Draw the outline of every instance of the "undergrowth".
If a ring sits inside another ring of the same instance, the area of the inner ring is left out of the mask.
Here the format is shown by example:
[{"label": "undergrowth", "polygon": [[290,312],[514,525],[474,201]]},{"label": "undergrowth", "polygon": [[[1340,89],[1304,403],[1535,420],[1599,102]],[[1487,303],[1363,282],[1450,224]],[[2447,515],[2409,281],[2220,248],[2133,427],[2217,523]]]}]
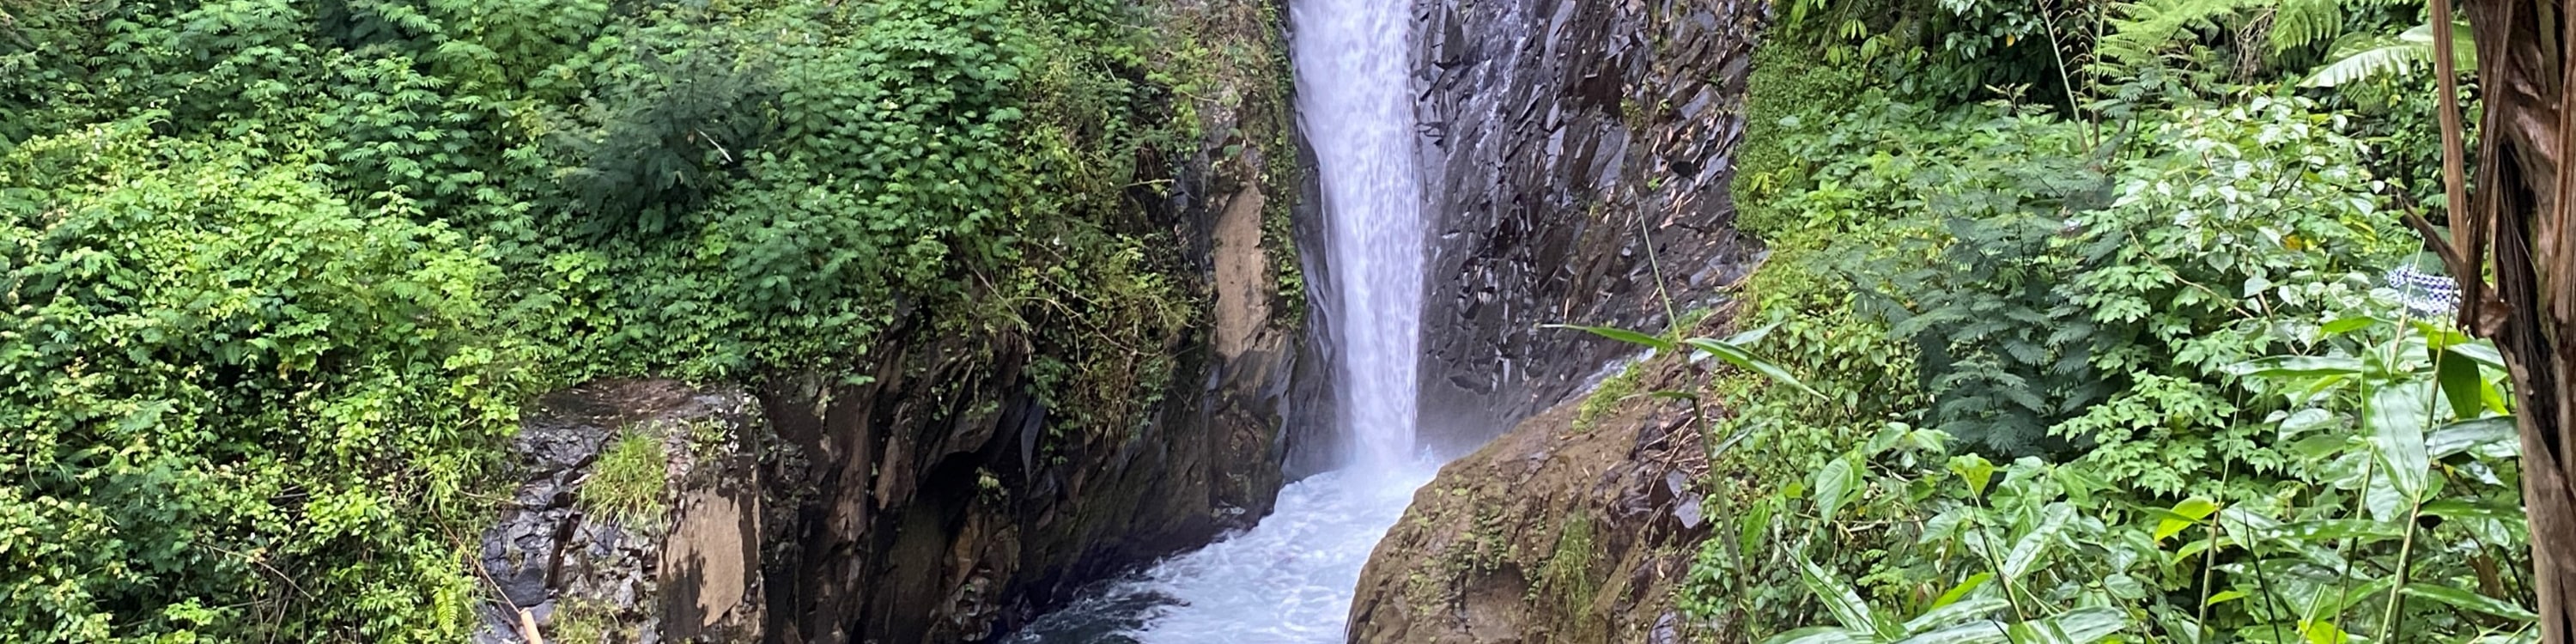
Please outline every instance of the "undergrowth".
[{"label": "undergrowth", "polygon": [[[1898,56],[1817,64],[1818,38],[1795,25],[1756,56],[1748,142],[1736,180],[1743,229],[1761,236],[1772,255],[1739,292],[1745,325],[1774,324],[1761,353],[1824,394],[1820,399],[1759,373],[1723,373],[1698,395],[1727,409],[1709,428],[1715,451],[1705,486],[1716,524],[1680,597],[1688,611],[1743,638],[1777,641],[2097,641],[2206,642],[2525,641],[2533,634],[2530,581],[2508,573],[2529,566],[2505,377],[2492,348],[2405,306],[2423,294],[2385,286],[2396,267],[2430,270],[2398,215],[2422,183],[2381,180],[2371,142],[2420,141],[2423,133],[2357,122],[2346,96],[2181,72],[2095,81],[2070,73],[2080,105],[1999,83],[1977,103],[1905,91],[1878,71],[1943,62]],[[1971,24],[2013,11],[1986,6],[1951,18]],[[2062,46],[2077,67],[2094,59],[2079,40]],[[2156,83],[2200,83],[2176,94]]]},{"label": "undergrowth", "polygon": [[[0,338],[0,416],[14,431],[0,446],[0,630],[26,641],[463,641],[481,583],[462,564],[503,479],[495,475],[521,407],[538,393],[593,378],[655,376],[714,382],[801,371],[856,383],[904,337],[980,337],[956,359],[985,367],[1024,357],[1059,430],[1121,436],[1146,422],[1176,372],[1203,297],[1172,248],[1177,227],[1156,204],[1179,164],[1194,158],[1229,87],[1266,87],[1278,48],[1231,51],[1212,42],[1268,42],[1276,18],[1251,5],[1217,3],[1185,62],[1169,63],[1132,6],[1106,0],[751,1],[747,2],[150,0],[22,3],[0,11]],[[584,501],[613,514],[642,513],[659,488],[637,433],[615,441]]]}]

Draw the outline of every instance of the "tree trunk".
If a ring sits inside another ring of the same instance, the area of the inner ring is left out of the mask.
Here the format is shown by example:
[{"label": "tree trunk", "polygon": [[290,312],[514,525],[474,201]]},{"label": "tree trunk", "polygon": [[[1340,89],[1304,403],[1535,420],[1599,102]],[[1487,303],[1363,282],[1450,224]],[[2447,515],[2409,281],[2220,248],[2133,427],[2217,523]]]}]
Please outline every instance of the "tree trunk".
[{"label": "tree trunk", "polygon": [[[2512,372],[2521,437],[2524,496],[2528,512],[2543,643],[2574,644],[2568,597],[2576,588],[2576,494],[2571,494],[2576,444],[2576,247],[2576,198],[2576,172],[2564,171],[2576,143],[2566,135],[2576,131],[2575,67],[2568,64],[2576,33],[2568,12],[2576,0],[2483,0],[2467,5],[2478,55],[2478,77],[2484,104],[2473,193],[2458,184],[2459,146],[2446,145],[2454,237],[2444,252],[2462,286],[2462,326],[2495,341]],[[2457,140],[2456,118],[2446,118],[2446,139]],[[2435,0],[2437,18],[2448,13],[2448,0]],[[2446,47],[2449,28],[2435,29]]]}]

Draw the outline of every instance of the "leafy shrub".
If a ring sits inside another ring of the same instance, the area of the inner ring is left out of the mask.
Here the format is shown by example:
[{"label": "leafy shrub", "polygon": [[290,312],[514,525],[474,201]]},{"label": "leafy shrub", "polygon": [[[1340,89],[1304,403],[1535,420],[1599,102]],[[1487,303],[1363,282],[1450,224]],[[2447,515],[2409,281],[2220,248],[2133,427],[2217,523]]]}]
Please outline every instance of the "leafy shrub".
[{"label": "leafy shrub", "polygon": [[1842,105],[1751,115],[1778,125],[1780,157],[1746,156],[1770,181],[1756,193],[1773,256],[1746,284],[1747,315],[1779,321],[1774,357],[1827,396],[1822,405],[1764,378],[1721,377],[1705,395],[1734,412],[1712,425],[1711,507],[1723,508],[1681,598],[1691,612],[1775,641],[2422,641],[2510,641],[2529,633],[2528,583],[2498,572],[2527,566],[2503,375],[2487,348],[2435,323],[2409,320],[2377,273],[2409,262],[2415,243],[2396,222],[2401,187],[2377,180],[2346,116],[2276,90],[2250,88],[2223,104],[2127,105],[2141,119],[2135,130],[2095,135],[2091,126],[2012,107],[1922,108],[1868,94]]},{"label": "leafy shrub", "polygon": [[454,559],[454,530],[474,512],[457,494],[476,485],[492,458],[490,439],[513,431],[518,403],[534,382],[517,362],[530,348],[492,329],[482,293],[500,278],[487,252],[440,225],[414,223],[401,209],[359,210],[293,165],[264,165],[235,149],[158,140],[137,120],[31,140],[0,160],[0,267],[7,268],[0,340],[0,420],[17,430],[0,448],[1,630],[45,641],[99,641],[139,633],[189,633],[213,639],[255,639],[258,633],[403,641],[462,639],[472,586]]},{"label": "leafy shrub", "polygon": [[[1110,0],[909,0],[857,3],[793,0],[711,3],[459,0],[44,2],[0,10],[0,307],[0,419],[28,429],[0,443],[0,630],[38,641],[459,641],[477,584],[459,563],[519,405],[535,392],[594,377],[748,378],[782,368],[844,376],[892,331],[998,338],[980,359],[1023,358],[1068,427],[1129,428],[1151,416],[1194,322],[1185,268],[1164,253],[1172,225],[1134,214],[1168,155],[1153,146],[1193,145],[1148,74],[1134,17]],[[612,513],[637,511],[652,485],[632,437],[613,444],[593,503]]]}]

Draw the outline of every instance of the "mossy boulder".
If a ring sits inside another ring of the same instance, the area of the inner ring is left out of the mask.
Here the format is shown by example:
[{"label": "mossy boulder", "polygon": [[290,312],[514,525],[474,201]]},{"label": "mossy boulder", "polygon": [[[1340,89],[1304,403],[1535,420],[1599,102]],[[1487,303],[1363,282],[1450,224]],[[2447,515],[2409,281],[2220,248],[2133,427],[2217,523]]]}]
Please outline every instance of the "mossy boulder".
[{"label": "mossy boulder", "polygon": [[[1514,430],[1450,465],[1417,493],[1405,516],[1380,543],[1362,574],[1350,618],[1354,643],[1656,643],[1694,641],[1700,628],[1674,607],[1673,597],[1709,527],[1694,482],[1707,472],[1706,447],[1691,404],[1653,396],[1628,395],[1597,402],[1569,401],[1520,423]],[[1706,378],[1698,364],[1666,356],[1637,364],[1633,378],[1640,391],[1672,389]],[[1588,423],[1576,422],[1587,406],[1594,411]]]}]

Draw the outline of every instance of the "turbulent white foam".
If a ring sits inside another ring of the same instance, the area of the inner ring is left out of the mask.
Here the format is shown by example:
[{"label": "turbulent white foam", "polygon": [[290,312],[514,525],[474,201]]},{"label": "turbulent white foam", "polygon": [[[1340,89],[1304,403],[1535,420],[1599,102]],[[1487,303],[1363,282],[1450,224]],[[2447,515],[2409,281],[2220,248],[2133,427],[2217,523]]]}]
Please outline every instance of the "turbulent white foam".
[{"label": "turbulent white foam", "polygon": [[1399,519],[1414,490],[1432,478],[1428,464],[1377,472],[1348,469],[1312,477],[1281,489],[1275,512],[1253,528],[1200,549],[1167,559],[1135,578],[1116,582],[1068,608],[1040,619],[1008,642],[1026,644],[1091,644],[1137,642],[1144,644],[1338,644],[1344,641],[1347,615],[1361,570],[1378,540]]},{"label": "turbulent white foam", "polygon": [[1283,489],[1276,513],[1248,532],[1159,564],[1147,574],[1150,589],[1180,602],[1150,614],[1145,628],[1129,635],[1144,644],[1196,644],[1218,642],[1249,644],[1323,644],[1344,642],[1347,615],[1361,571],[1376,543],[1400,517],[1413,491],[1429,479],[1428,473],[1403,472],[1390,476],[1369,476],[1351,469],[1316,476]]},{"label": "turbulent white foam", "polygon": [[1414,459],[1416,369],[1419,353],[1424,223],[1418,207],[1423,198],[1414,164],[1414,119],[1408,78],[1410,18],[1403,0],[1291,0],[1290,5],[1299,112],[1303,129],[1317,156],[1331,246],[1329,252],[1342,363],[1339,381],[1343,425],[1357,441],[1356,462],[1363,467],[1397,467]]}]

